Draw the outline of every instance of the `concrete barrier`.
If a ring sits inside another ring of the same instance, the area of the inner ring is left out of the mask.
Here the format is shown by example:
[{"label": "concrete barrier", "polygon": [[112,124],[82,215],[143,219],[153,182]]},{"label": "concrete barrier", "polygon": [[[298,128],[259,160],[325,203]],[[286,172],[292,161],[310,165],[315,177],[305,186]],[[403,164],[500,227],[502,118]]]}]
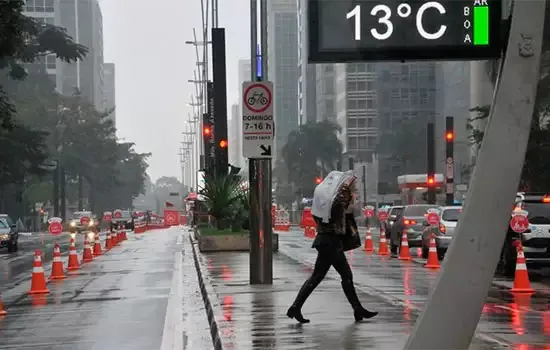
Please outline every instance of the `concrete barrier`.
[{"label": "concrete barrier", "polygon": [[[197,231],[195,236],[198,242],[199,251],[204,252],[229,251],[250,251],[249,237],[249,233],[243,234],[213,235],[203,236],[200,235],[200,231]],[[273,251],[277,253],[279,246],[279,235],[273,232]]]}]

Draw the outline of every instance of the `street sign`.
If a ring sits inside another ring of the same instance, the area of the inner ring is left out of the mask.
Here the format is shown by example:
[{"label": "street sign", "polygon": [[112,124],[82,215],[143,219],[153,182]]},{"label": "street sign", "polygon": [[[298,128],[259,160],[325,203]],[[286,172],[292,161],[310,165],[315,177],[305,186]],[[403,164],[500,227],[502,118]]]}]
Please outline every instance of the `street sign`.
[{"label": "street sign", "polygon": [[80,218],[80,223],[85,226],[89,224],[91,219],[91,218],[87,216],[84,216]]},{"label": "street sign", "polygon": [[381,221],[385,221],[387,220],[389,216],[388,212],[384,210],[380,210],[378,213],[378,219]]},{"label": "street sign", "polygon": [[269,159],[273,157],[274,130],[273,86],[272,82],[243,82],[243,89],[242,142],[243,157],[254,159]]},{"label": "street sign", "polygon": [[521,233],[526,232],[529,227],[529,222],[526,214],[525,214],[521,212],[515,212],[510,221],[510,226],[513,231],[517,233]]},{"label": "street sign", "polygon": [[308,0],[309,63],[339,63],[359,61],[449,60],[474,60],[495,59],[499,57],[501,52],[501,40],[500,36],[502,3],[500,0],[439,0],[435,1],[415,0],[357,0],[353,1],[331,0]]},{"label": "street sign", "polygon": [[112,213],[109,211],[103,213],[103,221],[107,222],[111,222],[112,220]]},{"label": "street sign", "polygon": [[428,213],[427,214],[427,220],[429,224],[433,226],[438,225],[440,220],[439,216],[437,212],[430,212]]},{"label": "street sign", "polygon": [[449,157],[446,160],[446,171],[445,175],[447,179],[453,179],[454,177],[454,162],[453,158]]},{"label": "street sign", "polygon": [[58,217],[53,217],[48,220],[48,232],[53,235],[58,235],[62,233],[63,232],[62,219]]},{"label": "street sign", "polygon": [[367,218],[370,218],[374,216],[375,212],[373,207],[371,206],[367,207],[366,206],[364,213]]}]

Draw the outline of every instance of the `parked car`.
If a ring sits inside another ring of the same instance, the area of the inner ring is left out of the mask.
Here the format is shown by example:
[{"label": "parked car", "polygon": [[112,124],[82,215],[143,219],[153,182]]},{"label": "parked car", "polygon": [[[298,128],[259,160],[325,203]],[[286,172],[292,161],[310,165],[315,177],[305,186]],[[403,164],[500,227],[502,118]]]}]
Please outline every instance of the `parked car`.
[{"label": "parked car", "polygon": [[391,252],[396,254],[401,244],[401,240],[403,232],[407,232],[408,243],[410,247],[421,247],[422,243],[422,234],[425,227],[424,222],[427,220],[425,216],[428,209],[434,208],[438,208],[438,205],[422,204],[405,205],[401,212],[397,217],[390,229],[391,232],[390,241]]},{"label": "parked car", "polygon": [[18,251],[18,245],[19,231],[16,224],[12,220],[7,214],[0,214],[0,247],[6,247],[9,253],[16,252]]},{"label": "parked car", "polygon": [[388,213],[389,217],[387,221],[383,223],[385,232],[386,232],[386,239],[390,239],[391,232],[391,228],[403,210],[404,206],[393,206],[388,209]]},{"label": "parked car", "polygon": [[513,276],[515,271],[517,254],[517,250],[514,242],[519,241],[521,242],[526,260],[529,269],[546,266],[550,266],[550,195],[537,193],[526,193],[522,192],[517,194],[514,209],[519,209],[527,211],[527,217],[529,221],[529,228],[526,232],[519,234],[515,232],[508,226],[507,234],[502,248],[500,258],[496,273],[506,276]]},{"label": "parked car", "polygon": [[428,258],[429,246],[432,234],[434,234],[439,259],[443,259],[447,250],[451,243],[456,226],[462,210],[462,206],[444,206],[439,208],[438,209],[438,214],[440,218],[439,224],[434,226],[430,225],[427,221],[424,222],[425,228],[423,232],[422,245],[422,256],[425,260]]}]

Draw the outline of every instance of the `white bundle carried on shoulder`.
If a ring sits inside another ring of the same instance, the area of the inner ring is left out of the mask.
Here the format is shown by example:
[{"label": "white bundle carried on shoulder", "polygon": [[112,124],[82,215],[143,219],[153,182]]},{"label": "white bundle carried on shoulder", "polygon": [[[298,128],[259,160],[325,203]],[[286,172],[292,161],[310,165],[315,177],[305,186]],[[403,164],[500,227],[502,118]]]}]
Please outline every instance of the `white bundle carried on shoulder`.
[{"label": "white bundle carried on shoulder", "polygon": [[352,170],[344,172],[338,171],[331,171],[315,189],[311,211],[313,216],[315,216],[321,219],[323,223],[328,223],[330,219],[332,205],[341,187],[345,185],[351,185],[357,178]]}]

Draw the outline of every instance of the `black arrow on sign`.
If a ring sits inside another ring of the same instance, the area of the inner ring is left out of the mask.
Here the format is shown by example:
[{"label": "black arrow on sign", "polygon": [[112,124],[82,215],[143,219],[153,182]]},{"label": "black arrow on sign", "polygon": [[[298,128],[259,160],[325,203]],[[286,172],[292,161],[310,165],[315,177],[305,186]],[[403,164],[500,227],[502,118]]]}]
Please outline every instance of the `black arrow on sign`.
[{"label": "black arrow on sign", "polygon": [[263,153],[260,154],[263,156],[271,156],[271,146],[269,146],[261,145],[260,147],[263,152]]}]

